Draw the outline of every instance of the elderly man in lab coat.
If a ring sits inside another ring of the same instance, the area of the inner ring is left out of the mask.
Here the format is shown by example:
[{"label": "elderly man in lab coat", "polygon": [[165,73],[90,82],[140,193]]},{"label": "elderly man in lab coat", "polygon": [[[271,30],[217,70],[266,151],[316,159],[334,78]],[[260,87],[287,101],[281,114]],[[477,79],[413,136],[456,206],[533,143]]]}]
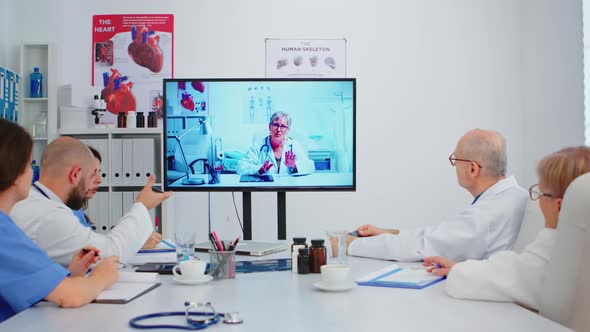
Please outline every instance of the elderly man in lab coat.
[{"label": "elderly man in lab coat", "polygon": [[349,236],[347,251],[349,255],[404,261],[420,261],[426,256],[438,256],[447,257],[457,261],[468,259],[483,259],[498,251],[511,249],[520,229],[528,196],[527,191],[519,186],[513,176],[506,177],[506,144],[504,139],[498,132],[487,130],[475,129],[468,132],[459,140],[453,153],[449,158],[451,165],[455,166],[459,185],[469,191],[474,198],[473,202],[453,218],[434,226],[410,230],[384,229],[369,225],[360,226],[357,230],[360,237]]},{"label": "elderly man in lab coat", "polygon": [[151,189],[155,179],[153,175],[139,194],[134,205],[122,218],[117,226],[107,234],[96,233],[81,224],[73,211],[81,208],[94,177],[99,171],[89,148],[78,140],[70,137],[60,137],[49,144],[42,155],[40,180],[34,183],[27,198],[15,205],[10,214],[16,224],[40,247],[45,250],[51,259],[63,265],[67,265],[75,251],[86,246],[94,246],[100,250],[100,257],[118,256],[121,261],[135,255],[152,233],[153,229],[148,210],[155,207],[169,197],[171,193],[155,193]]}]

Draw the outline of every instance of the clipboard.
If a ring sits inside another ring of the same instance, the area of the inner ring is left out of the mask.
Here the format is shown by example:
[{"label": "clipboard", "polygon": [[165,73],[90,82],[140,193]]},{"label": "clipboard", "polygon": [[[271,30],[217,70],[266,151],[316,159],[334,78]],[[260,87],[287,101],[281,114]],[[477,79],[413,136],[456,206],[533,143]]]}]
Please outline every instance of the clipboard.
[{"label": "clipboard", "polygon": [[124,304],[128,303],[152,290],[160,286],[161,282],[156,283],[119,283],[121,284],[125,284],[124,289],[108,289],[104,291],[93,301],[94,303],[117,304]]},{"label": "clipboard", "polygon": [[402,268],[394,264],[385,268],[365,276],[355,281],[359,285],[365,286],[386,287],[398,288],[417,289],[422,289],[428,287],[446,279],[446,276],[439,276],[426,272],[426,269],[421,267],[411,268]]},{"label": "clipboard", "polygon": [[93,302],[96,303],[119,304],[126,304],[137,298],[158,287],[161,285],[160,279],[158,274],[154,273],[149,274],[145,273],[125,272],[121,271],[119,275],[119,281],[110,287],[102,291]]}]

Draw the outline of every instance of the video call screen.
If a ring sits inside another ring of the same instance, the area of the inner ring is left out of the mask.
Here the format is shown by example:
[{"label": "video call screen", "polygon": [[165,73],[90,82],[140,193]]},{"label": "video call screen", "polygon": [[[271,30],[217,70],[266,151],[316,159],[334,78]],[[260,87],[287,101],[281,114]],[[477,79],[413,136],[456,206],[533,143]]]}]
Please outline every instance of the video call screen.
[{"label": "video call screen", "polygon": [[355,157],[355,79],[164,79],[164,88],[165,172],[164,180],[166,189],[176,191],[286,191],[309,190],[356,190]]}]

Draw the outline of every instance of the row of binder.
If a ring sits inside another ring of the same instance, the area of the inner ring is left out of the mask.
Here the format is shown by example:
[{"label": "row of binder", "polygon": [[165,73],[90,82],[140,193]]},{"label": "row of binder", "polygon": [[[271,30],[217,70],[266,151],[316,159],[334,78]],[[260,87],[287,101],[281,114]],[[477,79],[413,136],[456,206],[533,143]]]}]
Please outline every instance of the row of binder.
[{"label": "row of binder", "polygon": [[114,138],[111,142],[111,152],[109,155],[108,143],[108,139],[82,139],[81,141],[99,151],[102,157],[101,170],[101,176],[103,185],[144,185],[152,174],[155,174],[156,167],[155,142],[153,138],[130,138],[124,139]]},{"label": "row of binder", "polygon": [[[93,224],[92,226],[98,233],[107,233],[118,224],[123,215],[127,213],[135,201],[139,192],[111,192],[109,201],[109,192],[99,192],[88,202],[88,206],[85,212]],[[150,219],[155,228],[155,209],[148,210],[150,215]]]}]

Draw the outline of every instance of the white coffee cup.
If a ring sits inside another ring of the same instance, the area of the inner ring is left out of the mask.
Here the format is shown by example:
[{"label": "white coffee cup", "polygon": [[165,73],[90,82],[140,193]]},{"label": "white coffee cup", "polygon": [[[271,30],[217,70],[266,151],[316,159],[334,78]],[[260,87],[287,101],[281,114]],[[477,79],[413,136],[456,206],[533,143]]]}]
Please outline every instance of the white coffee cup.
[{"label": "white coffee cup", "polygon": [[350,268],[347,264],[329,264],[321,266],[321,276],[324,282],[329,283],[342,283],[347,281]]},{"label": "white coffee cup", "polygon": [[[187,261],[182,261],[177,265],[175,265],[172,271],[175,277],[178,278],[188,280],[195,280],[203,278],[206,268],[206,262],[199,260],[185,260]],[[180,269],[181,275],[176,269]]]}]

